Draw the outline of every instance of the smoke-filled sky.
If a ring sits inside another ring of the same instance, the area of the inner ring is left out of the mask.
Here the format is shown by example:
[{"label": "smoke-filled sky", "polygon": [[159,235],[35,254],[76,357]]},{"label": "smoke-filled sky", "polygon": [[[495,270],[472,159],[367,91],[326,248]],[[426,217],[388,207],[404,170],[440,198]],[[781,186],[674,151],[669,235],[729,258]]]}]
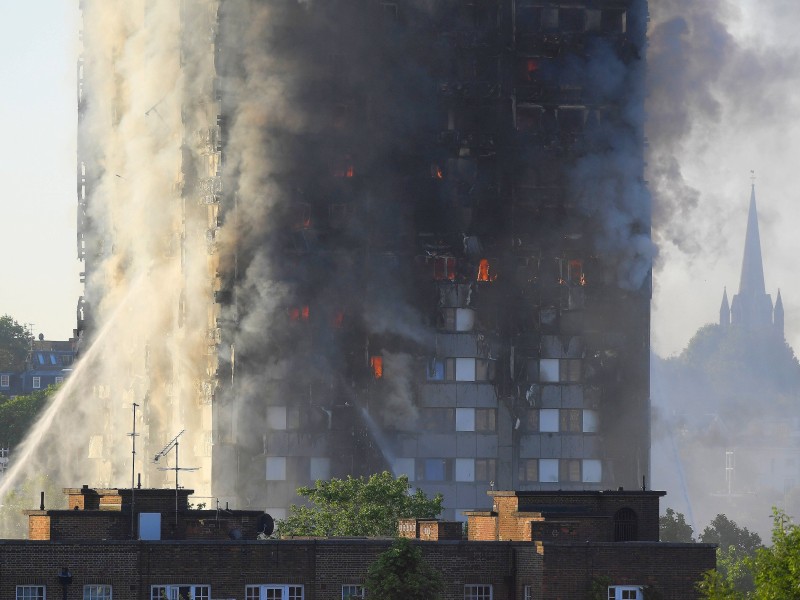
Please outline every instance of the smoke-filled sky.
[{"label": "smoke-filled sky", "polygon": [[[650,179],[657,204],[654,209],[659,256],[654,279],[653,348],[664,356],[679,351],[701,324],[716,321],[723,285],[733,294],[738,285],[751,171],[755,169],[767,289],[774,295],[780,286],[786,311],[787,340],[800,349],[800,283],[795,276],[800,249],[800,207],[795,176],[800,149],[800,125],[795,119],[800,79],[800,44],[793,28],[800,17],[800,6],[793,0],[744,1],[710,0],[651,0],[651,89],[649,101]],[[0,47],[4,61],[4,90],[0,97],[0,116],[4,138],[0,167],[5,185],[2,196],[0,314],[7,313],[51,338],[67,338],[75,324],[75,302],[82,289],[77,280],[81,266],[75,259],[75,65],[78,29],[77,1],[41,0],[35,3],[15,3],[0,25]]]}]

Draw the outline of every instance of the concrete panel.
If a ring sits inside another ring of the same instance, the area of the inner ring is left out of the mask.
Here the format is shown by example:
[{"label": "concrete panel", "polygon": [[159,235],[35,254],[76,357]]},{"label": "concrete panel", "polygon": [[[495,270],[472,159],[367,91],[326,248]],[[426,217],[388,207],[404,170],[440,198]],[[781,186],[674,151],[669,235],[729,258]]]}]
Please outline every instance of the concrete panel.
[{"label": "concrete panel", "polygon": [[417,456],[424,457],[454,457],[456,454],[456,434],[434,434],[428,433],[419,437],[417,444],[418,451]]},{"label": "concrete panel", "polygon": [[443,357],[478,357],[476,334],[472,333],[448,334],[438,333],[436,337],[437,355]]},{"label": "concrete panel", "polygon": [[410,457],[417,456],[417,435],[399,434],[393,440],[397,455],[400,456]]},{"label": "concrete panel", "polygon": [[541,435],[535,434],[537,435],[522,435],[520,438],[520,458],[538,458],[541,454]]},{"label": "concrete panel", "polygon": [[[478,501],[478,486],[482,487],[485,485],[486,489],[489,489],[489,486],[485,484],[473,484],[474,485],[457,485],[455,503],[457,506],[466,507],[477,507]],[[485,490],[481,489],[481,495],[486,495]]]},{"label": "concrete panel", "polygon": [[271,432],[266,435],[266,453],[273,455],[282,455],[284,456],[289,454],[288,449],[289,445],[288,440],[288,432],[276,431],[275,432]]},{"label": "concrete panel", "polygon": [[460,432],[455,435],[456,452],[456,456],[461,457],[475,457],[477,449],[477,434],[469,432]]},{"label": "concrete panel", "polygon": [[496,391],[494,386],[488,383],[460,383],[455,385],[456,393],[456,405],[460,407],[494,407],[497,403]]},{"label": "concrete panel", "polygon": [[561,457],[562,453],[561,435],[557,434],[541,434],[541,456],[545,458],[557,458]]},{"label": "concrete panel", "polygon": [[583,446],[584,458],[601,457],[601,451],[602,443],[599,436],[589,434],[591,435],[584,435],[583,440],[584,448]]},{"label": "concrete panel", "polygon": [[475,456],[481,458],[487,458],[496,457],[498,452],[498,436],[493,434],[476,434],[476,452]]},{"label": "concrete panel", "polygon": [[583,408],[583,404],[584,400],[583,395],[583,388],[579,385],[566,385],[562,387],[562,408]]},{"label": "concrete panel", "polygon": [[562,435],[562,456],[565,458],[583,458],[584,445],[583,442],[583,436],[579,434]]},{"label": "concrete panel", "polygon": [[561,394],[562,390],[560,385],[542,385],[541,404],[542,408],[561,408]]},{"label": "concrete panel", "polygon": [[457,395],[457,384],[451,383],[428,383],[420,386],[419,398],[421,407],[455,407]]}]

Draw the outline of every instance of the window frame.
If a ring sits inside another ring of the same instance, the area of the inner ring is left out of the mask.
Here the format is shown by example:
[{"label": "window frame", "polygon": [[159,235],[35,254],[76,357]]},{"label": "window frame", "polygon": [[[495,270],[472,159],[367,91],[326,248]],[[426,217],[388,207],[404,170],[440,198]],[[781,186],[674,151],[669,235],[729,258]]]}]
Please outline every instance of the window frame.
[{"label": "window frame", "polygon": [[64,377],[62,376],[56,376],[54,380],[54,382],[56,385],[61,384],[64,382]]},{"label": "window frame", "polygon": [[4,375],[0,375],[0,388],[6,388],[10,387],[10,375],[6,374],[2,374]]},{"label": "window frame", "polygon": [[[172,591],[175,591],[174,599],[179,600],[184,600],[179,596],[181,588],[190,588],[190,596],[187,600],[211,600],[211,588],[210,584],[158,584],[156,585],[151,585],[151,589],[150,600],[163,600],[164,596],[169,600],[173,600]],[[206,594],[202,594],[203,589]],[[199,591],[202,595],[197,595]]]},{"label": "window frame", "polygon": [[[341,596],[342,600],[348,600],[352,598],[361,598],[363,599],[366,595],[366,591],[364,585],[360,584],[343,584],[341,588]],[[345,591],[347,589],[352,589],[356,591],[356,594],[348,593],[346,596]]]},{"label": "window frame", "polygon": [[[281,600],[304,600],[304,584],[249,584],[245,586],[245,600],[267,600],[267,590],[281,590]],[[299,590],[299,595],[293,594],[293,590]],[[254,596],[253,592],[258,592]]]},{"label": "window frame", "polygon": [[[632,585],[616,585],[608,587],[608,600],[643,600],[644,596],[642,586]],[[634,596],[629,596],[626,598],[622,595],[626,592],[635,592]]]},{"label": "window frame", "polygon": [[83,586],[83,600],[112,600],[113,596],[113,589],[111,584],[87,584]]},{"label": "window frame", "polygon": [[41,389],[41,377],[39,376],[33,376],[32,379],[32,389]]},{"label": "window frame", "polygon": [[[464,600],[493,600],[493,588],[492,584],[464,584],[464,594],[463,596]],[[486,593],[488,590],[488,596]]]},{"label": "window frame", "polygon": [[15,589],[15,594],[16,600],[46,600],[47,596],[47,586],[33,584],[35,585],[17,585]]}]

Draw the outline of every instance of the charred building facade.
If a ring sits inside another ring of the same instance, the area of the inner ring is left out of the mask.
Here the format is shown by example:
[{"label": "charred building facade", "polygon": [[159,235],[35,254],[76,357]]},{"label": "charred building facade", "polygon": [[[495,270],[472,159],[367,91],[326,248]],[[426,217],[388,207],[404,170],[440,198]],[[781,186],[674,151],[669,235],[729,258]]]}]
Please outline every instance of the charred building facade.
[{"label": "charred building facade", "polygon": [[[130,419],[128,406],[141,400],[149,454],[184,426],[194,440],[186,460],[202,468],[191,487],[281,516],[300,486],[333,476],[358,475],[389,469],[429,492],[444,492],[448,518],[487,503],[486,489],[575,490],[639,487],[649,472],[650,199],[643,180],[644,51],[647,8],[645,0],[546,1],[542,0],[402,1],[184,0],[179,9],[164,0],[129,4],[104,63],[93,54],[103,38],[107,3],[84,0],[84,77],[97,72],[82,112],[80,252],[87,262],[86,336],[102,346],[106,327],[129,332],[121,365],[93,369],[106,417],[96,424],[95,446],[108,445]],[[110,481],[130,469],[130,457],[96,449]],[[106,140],[97,140],[96,94],[109,94]],[[167,78],[131,65],[138,48],[154,68],[172,64]],[[148,231],[130,229],[155,203],[162,215]]]}]

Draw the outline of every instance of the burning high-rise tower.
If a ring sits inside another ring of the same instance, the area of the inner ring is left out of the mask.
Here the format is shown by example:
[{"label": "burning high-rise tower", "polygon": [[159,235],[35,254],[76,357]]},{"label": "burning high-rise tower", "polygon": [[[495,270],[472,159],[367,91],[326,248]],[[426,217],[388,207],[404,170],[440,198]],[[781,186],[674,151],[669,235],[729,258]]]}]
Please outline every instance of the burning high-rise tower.
[{"label": "burning high-rise tower", "polygon": [[[130,405],[141,404],[146,457],[186,428],[186,465],[202,468],[187,484],[212,495],[282,514],[298,487],[322,478],[390,469],[428,491],[443,491],[448,511],[483,506],[487,489],[596,489],[640,486],[649,469],[649,394],[650,205],[643,179],[643,115],[646,0],[599,0],[584,3],[523,0],[187,0],[85,1],[81,83],[79,252],[86,263],[86,300],[80,309],[85,338],[106,349],[88,366],[97,408],[88,420],[87,451],[110,484],[131,471],[122,436],[130,429]],[[141,466],[150,485],[157,481],[152,466]]]}]

